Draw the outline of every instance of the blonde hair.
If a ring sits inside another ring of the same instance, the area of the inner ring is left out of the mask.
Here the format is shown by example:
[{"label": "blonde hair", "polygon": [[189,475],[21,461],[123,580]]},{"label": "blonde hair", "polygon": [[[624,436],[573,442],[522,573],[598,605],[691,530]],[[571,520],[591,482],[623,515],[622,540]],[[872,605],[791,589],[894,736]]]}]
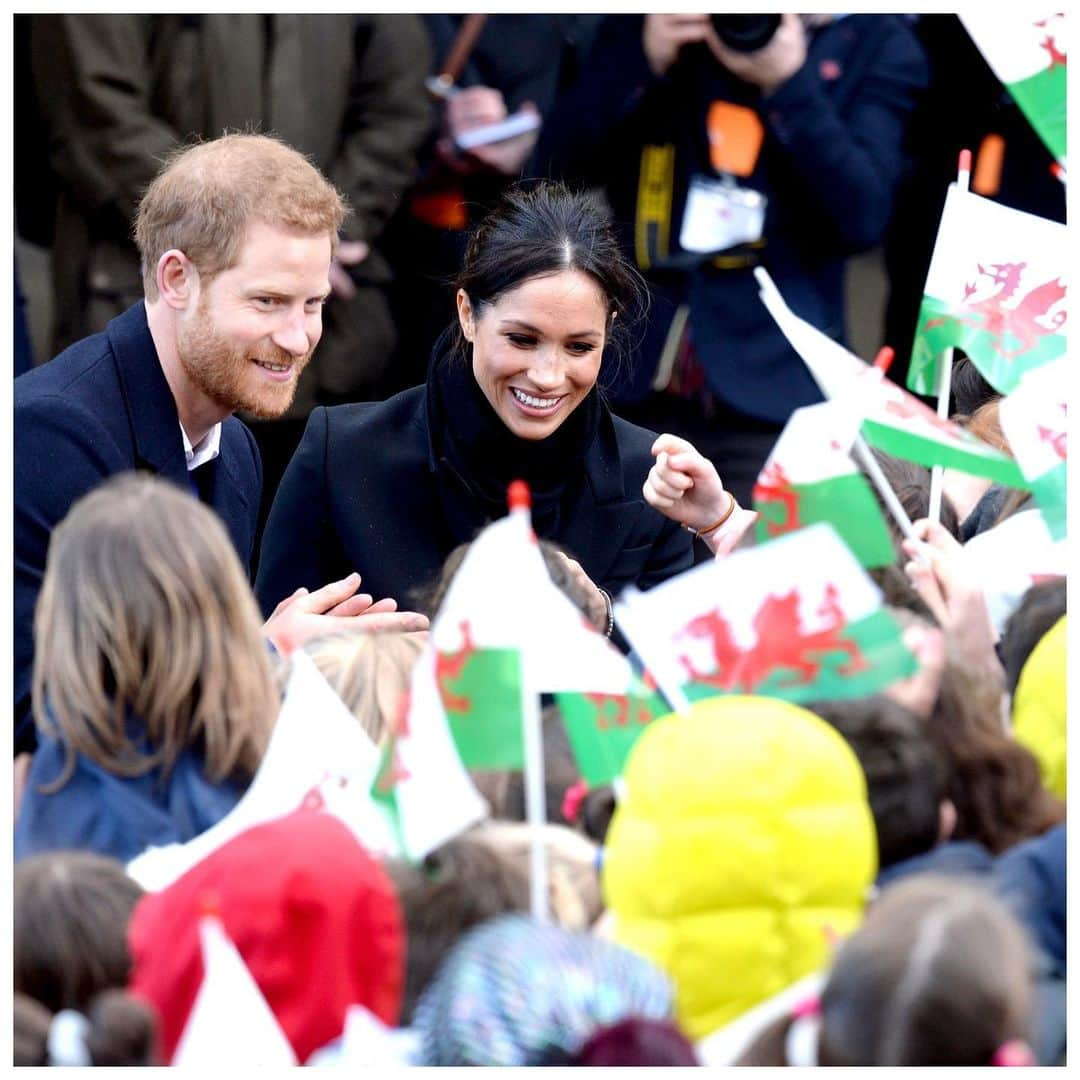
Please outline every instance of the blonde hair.
[{"label": "blonde hair", "polygon": [[[61,735],[68,751],[67,767],[52,791],[67,781],[78,753],[113,773],[133,777],[160,765],[167,774],[184,750],[200,742],[206,775],[217,782],[231,775],[253,775],[267,744],[279,704],[256,602],[225,529],[213,512],[171,484],[151,476],[124,473],[77,501],[53,533],[34,623],[36,648],[33,685],[34,717],[43,732]],[[126,726],[136,720],[150,745],[149,754],[134,747]]]},{"label": "blonde hair", "polygon": [[135,223],[135,240],[139,250],[145,294],[149,301],[157,300],[156,267],[161,256],[170,249],[181,250],[195,266],[201,277],[208,280],[237,263],[248,224],[258,221],[309,236],[329,233],[333,247],[349,208],[343,196],[306,157],[273,136],[235,133],[210,141],[177,147],[167,158],[140,202]]},{"label": "blonde hair", "polygon": [[377,743],[383,743],[394,726],[410,683],[412,669],[422,649],[426,634],[422,632],[378,632],[351,631],[327,636],[306,644],[305,649],[330,685],[359,721],[364,731]]}]

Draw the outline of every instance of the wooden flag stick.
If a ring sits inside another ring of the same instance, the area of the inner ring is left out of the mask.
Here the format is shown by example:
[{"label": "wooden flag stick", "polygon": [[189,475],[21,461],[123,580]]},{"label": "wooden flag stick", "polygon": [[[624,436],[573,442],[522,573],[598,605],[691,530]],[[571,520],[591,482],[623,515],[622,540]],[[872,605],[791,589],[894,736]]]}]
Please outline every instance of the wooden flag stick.
[{"label": "wooden flag stick", "polygon": [[[951,391],[951,380],[955,349],[950,346],[944,353],[939,373],[937,415],[944,420],[948,420]],[[934,464],[931,471],[931,482],[928,515],[929,520],[935,523],[939,522],[943,484],[943,466]],[[957,184],[964,192],[969,190],[972,159],[970,150],[966,148],[960,151],[958,167]]]}]

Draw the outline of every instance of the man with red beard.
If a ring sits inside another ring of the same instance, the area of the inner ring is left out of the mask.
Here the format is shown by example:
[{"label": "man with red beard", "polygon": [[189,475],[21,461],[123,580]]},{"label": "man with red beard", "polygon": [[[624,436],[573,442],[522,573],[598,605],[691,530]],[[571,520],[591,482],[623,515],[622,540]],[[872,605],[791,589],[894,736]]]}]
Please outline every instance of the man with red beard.
[{"label": "man with red beard", "polygon": [[[347,207],[341,196],[304,157],[275,138],[256,135],[229,135],[177,151],[164,165],[140,203],[134,231],[141,256],[145,298],[97,333],[15,380],[15,749],[32,749],[35,741],[30,709],[33,611],[44,570],[50,533],[74,501],[115,473],[138,469],[159,474],[183,486],[220,515],[243,563],[250,571],[262,482],[261,464],[253,435],[232,413],[241,409],[263,419],[280,416],[292,402],[298,378],[322,335],[322,305],[330,293],[329,268]],[[288,650],[307,638],[361,621],[367,628],[424,629],[424,617],[396,610],[396,601],[357,594],[358,574],[284,598],[264,627],[269,639]]]}]

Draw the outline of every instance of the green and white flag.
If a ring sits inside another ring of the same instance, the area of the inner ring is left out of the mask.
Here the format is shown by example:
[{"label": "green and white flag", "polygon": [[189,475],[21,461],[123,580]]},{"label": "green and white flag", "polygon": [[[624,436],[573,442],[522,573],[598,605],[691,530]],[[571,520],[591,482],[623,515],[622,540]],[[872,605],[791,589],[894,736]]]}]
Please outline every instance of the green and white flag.
[{"label": "green and white flag", "polygon": [[1068,360],[1063,358],[1028,373],[1014,392],[1001,400],[999,415],[1002,428],[1016,459],[1028,482],[1052,538],[1058,540],[1066,536],[1067,462],[1067,402],[1070,372]]},{"label": "green and white flag", "polygon": [[1066,351],[1067,245],[1065,225],[1019,211],[963,190],[955,183],[949,187],[919,311],[907,384],[916,393],[937,396],[942,358],[949,347],[961,348],[983,375],[1000,393],[1011,393],[1025,373],[1062,356]]},{"label": "green and white flag", "polygon": [[615,609],[618,623],[669,699],[690,701],[730,693],[772,696],[797,702],[863,696],[916,671],[916,660],[901,639],[901,627],[883,606],[880,591],[829,523],[821,522],[766,543],[699,566],[643,593],[627,589]]},{"label": "green and white flag", "polygon": [[474,785],[458,753],[438,691],[436,672],[437,655],[433,649],[425,646],[413,669],[408,698],[404,701],[393,734],[383,750],[382,758],[371,787],[371,797],[387,814],[398,852],[415,862],[488,815],[489,807]]},{"label": "green and white flag", "polygon": [[1027,484],[1015,461],[953,422],[941,418],[917,398],[883,376],[881,371],[866,363],[812,325],[792,313],[767,274],[760,268],[754,272],[762,286],[760,297],[797,353],[801,356],[825,396],[830,399],[853,395],[864,415],[861,431],[867,442],[885,453],[929,467],[937,465],[985,477],[1007,486],[1026,488]]},{"label": "green and white flag", "polygon": [[612,778],[647,719],[670,711],[658,694],[635,677],[628,661],[588,621],[552,581],[532,529],[527,508],[521,507],[485,528],[472,544],[450,585],[430,632],[430,687],[425,683],[426,700],[438,702],[462,764],[472,769],[519,769],[525,766],[524,731],[527,695],[556,692],[571,745],[587,782],[599,783]]},{"label": "green and white flag", "polygon": [[631,673],[627,662],[626,672],[627,680],[621,692],[559,692],[555,695],[574,757],[583,778],[590,787],[609,783],[621,774],[628,754],[649,723],[672,711],[649,675],[642,679]]},{"label": "green and white flag", "polygon": [[985,5],[971,8],[959,17],[968,33],[994,73],[1008,90],[1052,155],[1060,161],[1066,157],[1066,95],[1067,73],[1066,16],[1063,12],[1043,11],[1023,5]]},{"label": "green and white flag", "polygon": [[849,456],[862,419],[856,402],[849,396],[794,410],[758,477],[753,492],[754,508],[759,514],[756,527],[759,541],[771,539],[820,521],[829,521],[864,566],[873,567],[891,564],[896,557],[892,538],[869,482]]}]

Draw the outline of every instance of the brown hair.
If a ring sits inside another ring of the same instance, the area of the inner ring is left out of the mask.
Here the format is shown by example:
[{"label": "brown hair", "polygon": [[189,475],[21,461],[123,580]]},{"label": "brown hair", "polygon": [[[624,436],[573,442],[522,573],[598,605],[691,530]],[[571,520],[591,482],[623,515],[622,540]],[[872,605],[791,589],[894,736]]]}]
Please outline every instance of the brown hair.
[{"label": "brown hair", "polygon": [[145,293],[150,302],[157,299],[156,267],[164,252],[179,249],[190,259],[203,279],[210,279],[237,263],[248,225],[254,220],[307,236],[329,234],[333,246],[348,209],[344,198],[306,157],[273,136],[235,133],[210,141],[179,146],[168,156],[140,202],[135,223],[135,240],[140,252]]},{"label": "brown hair", "polygon": [[[107,990],[93,1000],[85,1015],[89,1025],[85,1037],[86,1049],[94,1066],[149,1066],[160,1064],[155,1059],[156,1018],[148,1006],[122,990]],[[61,1063],[49,1060],[48,1041],[54,1014],[39,1002],[17,992],[14,998],[14,1066],[43,1066]]]},{"label": "brown hair", "polygon": [[[892,488],[909,519],[914,521],[928,516],[930,497],[931,475],[930,470],[918,464],[891,456],[879,451],[873,451],[889,484]],[[955,539],[960,537],[960,524],[957,513],[951,501],[943,493],[940,510],[940,523]],[[884,518],[892,536],[899,563],[903,564],[907,559],[899,545],[903,535],[875,489],[874,494],[881,507]]]},{"label": "brown hair", "polygon": [[[78,753],[119,776],[140,775],[159,765],[167,773],[185,748],[199,745],[209,779],[253,775],[268,741],[279,703],[260,617],[243,569],[220,520],[211,510],[169,482],[143,474],[116,476],[77,502],[53,532],[35,619],[34,712],[39,728],[59,735],[68,750],[67,768],[51,790],[66,784]],[[128,729],[133,718],[150,746],[147,754],[134,747]]]},{"label": "brown hair", "polygon": [[354,631],[329,635],[307,644],[304,648],[334,690],[359,721],[364,731],[377,743],[382,743],[396,722],[403,698],[409,687],[412,670],[422,649],[426,634],[422,632],[380,632]]},{"label": "brown hair", "polygon": [[470,832],[453,839],[432,852],[417,866],[400,859],[388,859],[384,865],[396,888],[406,926],[407,951],[406,980],[400,1022],[404,1027],[410,1023],[416,1003],[451,947],[467,929],[499,914],[510,911],[527,911],[529,907],[529,877],[518,863],[506,858],[488,843]]},{"label": "brown hair", "polygon": [[29,995],[53,1012],[68,1008],[85,1011],[93,997],[104,989],[126,986],[132,965],[125,936],[132,911],[144,892],[125,872],[118,860],[88,852],[58,852],[27,857],[17,864],[14,871],[13,958],[15,991]]},{"label": "brown hair", "polygon": [[1000,688],[983,685],[951,657],[946,662],[937,699],[924,728],[946,760],[946,794],[958,811],[954,840],[976,840],[996,855],[1022,840],[1039,835],[1065,819],[1065,805],[1044,788],[1036,757],[1003,730]]},{"label": "brown hair", "polygon": [[1008,456],[1013,456],[1009,442],[1002,429],[1000,421],[1000,397],[996,397],[981,404],[969,415],[961,415],[954,418],[956,422],[962,425],[970,433]]},{"label": "brown hair", "polygon": [[[862,925],[839,949],[821,996],[817,1056],[819,1065],[989,1065],[1004,1042],[1026,1038],[1032,995],[1027,941],[1022,930],[1002,904],[986,890],[958,880],[918,874],[887,889],[871,907]],[[786,1036],[795,1019],[787,1015],[766,1028],[734,1064],[741,1065],[787,1065]]]}]

